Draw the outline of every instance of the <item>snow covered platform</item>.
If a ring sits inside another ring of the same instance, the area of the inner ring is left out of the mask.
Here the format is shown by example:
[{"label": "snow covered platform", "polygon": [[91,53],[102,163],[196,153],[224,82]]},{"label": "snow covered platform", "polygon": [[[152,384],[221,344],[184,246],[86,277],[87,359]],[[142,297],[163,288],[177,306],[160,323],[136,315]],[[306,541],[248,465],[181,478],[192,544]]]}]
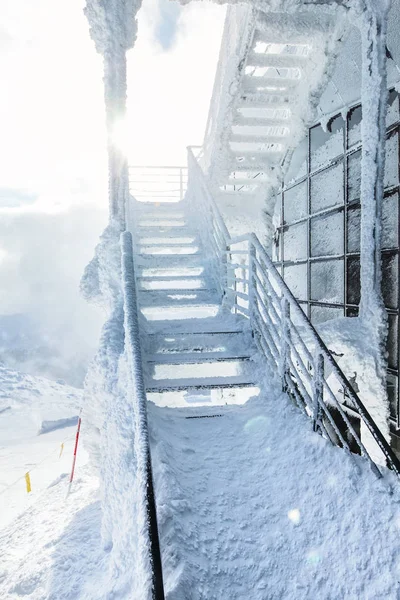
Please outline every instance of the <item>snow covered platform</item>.
[{"label": "snow covered platform", "polygon": [[224,598],[262,600],[280,598],[287,600],[308,600],[312,598],[339,600],[377,599],[398,600],[400,536],[400,495],[394,476],[378,481],[362,459],[351,457],[313,432],[311,422],[295,408],[273,383],[265,381],[260,397],[251,399],[244,406],[205,407],[186,409],[172,409],[149,406],[153,463],[166,597],[170,599],[212,600]]}]

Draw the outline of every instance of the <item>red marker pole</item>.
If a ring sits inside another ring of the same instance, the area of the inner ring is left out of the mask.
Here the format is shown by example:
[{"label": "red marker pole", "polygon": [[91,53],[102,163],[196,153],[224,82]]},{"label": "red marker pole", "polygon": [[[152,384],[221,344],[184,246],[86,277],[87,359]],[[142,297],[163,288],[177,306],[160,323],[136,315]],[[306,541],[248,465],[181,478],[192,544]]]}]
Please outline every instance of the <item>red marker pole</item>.
[{"label": "red marker pole", "polygon": [[67,494],[67,498],[69,495],[74,476],[75,467],[77,454],[78,445],[80,432],[81,423],[81,419],[80,412],[78,419],[77,429],[76,434],[74,450],[73,457],[73,461],[72,466],[69,483]]}]

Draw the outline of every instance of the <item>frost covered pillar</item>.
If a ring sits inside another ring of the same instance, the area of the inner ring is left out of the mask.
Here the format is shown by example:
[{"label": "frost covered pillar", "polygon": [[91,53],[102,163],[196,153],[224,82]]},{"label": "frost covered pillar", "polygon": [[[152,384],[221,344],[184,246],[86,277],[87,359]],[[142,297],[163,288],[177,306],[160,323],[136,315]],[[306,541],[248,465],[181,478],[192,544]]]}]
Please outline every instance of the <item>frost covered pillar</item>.
[{"label": "frost covered pillar", "polygon": [[385,312],[381,292],[381,216],[382,210],[386,128],[385,122],[387,102],[386,71],[386,27],[389,4],[388,0],[364,0],[360,26],[362,38],[363,68],[362,79],[362,106],[363,110],[362,129],[361,224],[361,291],[360,316],[371,322],[385,321]]},{"label": "frost covered pillar", "polygon": [[[375,356],[377,381],[373,391],[373,403],[369,406],[372,416],[389,441],[388,410],[386,392],[386,370],[385,347],[387,332],[387,317],[381,291],[381,226],[384,179],[386,126],[387,94],[386,65],[386,36],[387,20],[390,0],[362,0],[358,5],[359,13],[358,17],[362,40],[362,89],[361,96],[363,116],[362,121],[362,163],[361,186],[361,286],[360,316],[370,331],[369,345]],[[379,451],[372,446],[369,450],[375,460],[379,461]],[[368,437],[368,433],[362,431],[362,437]]]},{"label": "frost covered pillar", "polygon": [[122,125],[126,112],[127,81],[126,74],[126,53],[134,44],[136,38],[137,26],[135,17],[141,2],[137,0],[87,0],[85,14],[89,22],[91,36],[95,43],[97,51],[103,56],[104,64],[104,88],[108,144],[109,180],[109,201],[110,221],[118,221],[121,230],[125,230],[125,204],[129,188],[127,159],[115,142],[115,128]]}]

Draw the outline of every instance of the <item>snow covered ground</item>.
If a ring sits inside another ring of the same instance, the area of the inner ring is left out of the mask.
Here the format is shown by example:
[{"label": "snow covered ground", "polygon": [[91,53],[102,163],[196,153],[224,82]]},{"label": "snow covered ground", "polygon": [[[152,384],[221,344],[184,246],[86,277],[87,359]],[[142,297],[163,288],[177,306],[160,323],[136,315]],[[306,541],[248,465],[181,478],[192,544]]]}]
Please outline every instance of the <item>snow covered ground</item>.
[{"label": "snow covered ground", "polygon": [[[260,396],[241,406],[161,408],[149,403],[154,474],[160,526],[166,596],[170,600],[273,599],[298,600],[314,598],[342,600],[375,599],[398,600],[400,573],[400,488],[391,473],[383,480],[377,480],[365,462],[358,457],[351,458],[312,431],[312,423],[295,408],[255,362],[256,375],[264,380]],[[71,600],[107,598],[107,554],[101,543],[101,516],[97,479],[89,465],[78,464],[77,477],[69,499],[65,499],[66,483],[53,463],[48,473],[53,484],[43,483],[41,491],[24,511],[0,532],[0,598],[14,600],[22,597],[31,600]],[[2,436],[17,420],[23,406],[31,421],[26,426],[25,441],[12,439],[2,448],[11,458],[16,448],[28,452],[43,417],[62,418],[49,402],[64,390],[62,398],[70,407],[63,415],[73,414],[80,399],[79,391],[3,369],[3,388],[6,377],[9,409],[1,414]],[[17,473],[15,464],[7,479],[2,472],[2,483],[6,483]],[[212,418],[186,418],[207,415],[219,415]],[[119,598],[133,598],[126,590]],[[35,436],[41,441],[49,434]],[[27,467],[21,457],[20,469]],[[22,399],[16,402],[18,389]],[[122,579],[125,565],[120,565]]]},{"label": "snow covered ground", "polygon": [[[77,418],[83,399],[82,391],[69,386],[39,377],[35,377],[0,366],[0,519],[0,528],[5,526],[22,511],[26,509],[46,495],[49,486],[61,478],[66,492],[66,476],[71,468]],[[77,470],[86,462],[87,456],[82,446],[79,451]],[[26,493],[25,474],[28,470],[30,473],[32,492]]]},{"label": "snow covered ground", "polygon": [[[398,484],[391,475],[379,482],[360,458],[351,459],[312,431],[312,425],[275,386],[265,381],[263,393],[243,406],[208,407],[189,409],[168,409],[151,406],[149,412],[153,444],[153,459],[167,597],[172,600],[265,599],[398,599],[400,572],[400,492]],[[186,418],[200,415],[214,418]]]}]

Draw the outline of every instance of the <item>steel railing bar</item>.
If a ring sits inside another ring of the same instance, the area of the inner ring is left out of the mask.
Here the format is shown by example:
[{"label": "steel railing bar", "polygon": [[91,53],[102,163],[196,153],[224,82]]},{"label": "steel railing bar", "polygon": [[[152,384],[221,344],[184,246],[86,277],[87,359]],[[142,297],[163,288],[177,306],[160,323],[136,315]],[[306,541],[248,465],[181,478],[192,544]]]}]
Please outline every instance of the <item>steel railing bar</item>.
[{"label": "steel railing bar", "polygon": [[[276,268],[262,244],[254,233],[231,238],[205,177],[192,148],[188,148],[189,174],[188,183],[195,181],[198,194],[189,196],[198,203],[200,221],[211,234],[207,239],[211,246],[216,273],[220,273],[221,288],[225,290],[225,296],[234,299],[227,305],[233,310],[249,316],[257,341],[266,360],[280,366],[282,358],[282,348],[286,348],[285,355],[286,367],[281,374],[297,403],[302,402],[314,420],[314,424],[332,441],[333,432],[346,451],[350,452],[350,447],[337,425],[323,398],[323,392],[327,391],[329,399],[360,450],[368,459],[375,473],[380,476],[380,471],[366,450],[342,407],[327,383],[327,370],[334,375],[352,403],[393,470],[400,478],[400,463],[364,405],[343,373]],[[317,369],[309,344],[318,355],[319,364],[325,364],[325,369]],[[242,264],[235,263],[235,256],[246,256],[250,258]],[[248,308],[239,304],[239,300],[248,303]],[[282,301],[285,307],[285,320],[282,312]],[[282,327],[284,319],[285,331],[283,336]],[[304,333],[309,337],[304,341]],[[327,422],[332,431],[330,435]],[[242,246],[247,243],[247,250]],[[243,288],[237,289],[241,283]]]}]

